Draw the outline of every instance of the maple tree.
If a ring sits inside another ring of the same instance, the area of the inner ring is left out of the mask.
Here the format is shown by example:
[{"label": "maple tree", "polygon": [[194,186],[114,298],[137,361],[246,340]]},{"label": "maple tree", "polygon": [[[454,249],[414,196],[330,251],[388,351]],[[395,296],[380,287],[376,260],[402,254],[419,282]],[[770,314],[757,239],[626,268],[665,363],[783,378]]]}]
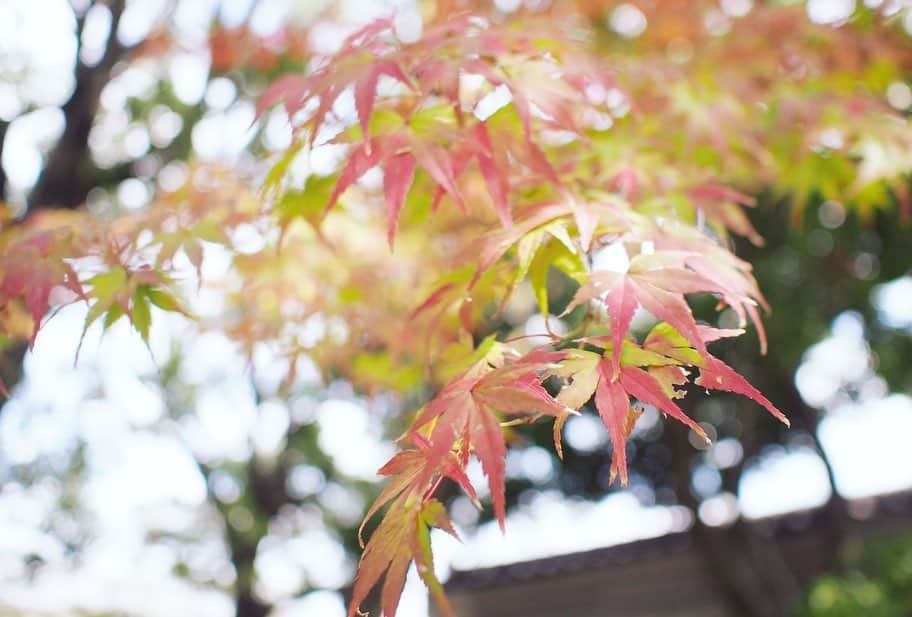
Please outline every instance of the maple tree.
[{"label": "maple tree", "polygon": [[[182,188],[160,195],[148,209],[102,221],[85,211],[39,212],[22,221],[6,217],[0,238],[0,330],[5,338],[34,341],[47,314],[64,302],[88,302],[87,326],[126,318],[148,340],[153,308],[188,314],[174,288],[186,256],[200,281],[206,243],[234,250],[238,230],[254,228],[267,240],[259,251],[233,251],[237,280],[227,283],[234,311],[225,330],[250,351],[257,342],[273,341],[291,363],[303,354],[364,390],[429,391],[399,441],[401,450],[379,473],[393,477],[365,518],[385,512],[364,548],[350,609],[354,616],[373,587],[380,586],[382,613],[393,617],[412,560],[444,612],[452,613],[434,573],[429,528],[455,532],[437,495],[443,479],[453,482],[478,502],[465,468],[475,456],[487,475],[495,517],[505,524],[505,454],[515,426],[553,418],[555,447],[561,453],[561,427],[592,402],[612,442],[611,476],[627,484],[626,443],[644,406],[651,406],[707,437],[679,404],[689,387],[744,394],[787,425],[786,415],[709,348],[718,339],[741,336],[750,323],[766,348],[760,313],[769,308],[747,263],[732,252],[735,236],[763,245],[744,211],[767,188],[792,199],[797,218],[812,192],[853,205],[864,216],[894,201],[907,210],[912,129],[881,92],[910,72],[912,57],[896,11],[863,8],[846,24],[814,24],[802,7],[762,6],[727,13],[711,2],[675,2],[648,10],[611,2],[567,1],[503,12],[485,2],[422,2],[423,27],[416,34],[385,18],[358,29],[328,54],[290,46],[307,67],[275,78],[259,99],[259,115],[280,104],[292,124],[292,144],[258,176],[200,163]],[[246,32],[218,32],[211,40],[215,66],[277,67],[277,52]],[[534,340],[498,331],[497,317],[521,288],[530,289],[547,330]],[[698,321],[688,300],[709,295],[734,328]],[[573,282],[573,298],[555,298],[554,276]],[[337,159],[332,171],[317,174],[310,163],[318,155]],[[788,44],[771,50],[768,35],[787,30]],[[633,322],[646,312],[657,321],[647,332]],[[313,328],[320,319],[330,319],[338,328]],[[236,58],[232,36],[248,51]]]}]

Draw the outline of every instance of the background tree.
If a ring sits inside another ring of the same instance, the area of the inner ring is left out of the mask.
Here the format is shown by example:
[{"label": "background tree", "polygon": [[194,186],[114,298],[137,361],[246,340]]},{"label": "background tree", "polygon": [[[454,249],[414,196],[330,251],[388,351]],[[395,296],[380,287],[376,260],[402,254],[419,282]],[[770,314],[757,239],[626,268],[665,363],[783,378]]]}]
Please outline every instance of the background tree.
[{"label": "background tree", "polygon": [[853,555],[844,574],[833,574],[821,577],[811,588],[801,614],[827,616],[853,615],[862,612],[873,615],[902,615],[909,603],[910,586],[908,564],[910,551],[908,537],[883,539],[866,546],[855,546]]}]

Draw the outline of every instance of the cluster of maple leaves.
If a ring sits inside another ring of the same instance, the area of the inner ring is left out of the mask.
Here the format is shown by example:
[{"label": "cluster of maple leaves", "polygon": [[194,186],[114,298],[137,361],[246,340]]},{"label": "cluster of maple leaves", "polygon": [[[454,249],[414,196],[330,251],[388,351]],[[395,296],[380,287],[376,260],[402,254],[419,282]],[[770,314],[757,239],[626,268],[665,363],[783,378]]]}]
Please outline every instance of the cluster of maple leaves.
[{"label": "cluster of maple leaves", "polygon": [[154,208],[107,220],[83,211],[42,211],[21,222],[4,218],[0,223],[0,343],[25,339],[32,345],[49,310],[78,300],[89,304],[84,331],[100,319],[106,329],[125,316],[144,340],[148,341],[153,308],[192,316],[179,299],[175,289],[173,274],[181,271],[174,260],[188,260],[200,277],[205,243],[230,246],[232,229],[261,217],[263,207],[246,185],[239,186],[237,178],[229,169],[210,166],[191,170],[191,180],[174,192],[162,195]]},{"label": "cluster of maple leaves", "polygon": [[[627,482],[626,443],[643,405],[651,405],[705,437],[705,433],[676,403],[691,380],[702,389],[743,393],[787,424],[785,416],[754,387],[706,348],[709,343],[744,331],[713,328],[696,322],[685,297],[692,294],[712,294],[744,324],[750,318],[766,346],[757,310],[765,305],[747,264],[737,259],[724,244],[730,230],[761,243],[740,208],[753,200],[717,181],[709,164],[691,185],[641,186],[659,180],[616,157],[607,171],[589,149],[611,146],[595,136],[638,106],[611,65],[585,50],[572,30],[536,30],[541,21],[518,23],[465,13],[431,24],[417,43],[405,44],[395,37],[393,22],[380,20],[350,36],[335,55],[307,75],[290,75],[275,83],[261,99],[261,110],[281,101],[300,135],[299,144],[344,144],[349,151],[326,205],[327,212],[372,169],[380,168],[388,240],[392,249],[400,219],[412,193],[434,194],[429,207],[435,213],[444,199],[469,216],[465,190],[489,207],[501,225],[473,245],[473,275],[446,279],[414,313],[456,314],[461,328],[471,334],[485,317],[475,296],[507,295],[528,278],[546,320],[549,310],[547,271],[557,267],[581,285],[564,313],[587,308],[579,333],[551,335],[550,344],[530,350],[490,337],[475,349],[462,371],[442,383],[437,395],[420,409],[400,442],[403,449],[379,473],[393,477],[364,520],[386,507],[385,515],[364,549],[349,611],[352,615],[383,578],[380,601],[384,615],[395,615],[408,567],[412,561],[445,614],[453,614],[434,571],[428,531],[434,526],[456,534],[434,492],[445,478],[456,483],[477,503],[476,493],[465,473],[470,457],[477,457],[488,479],[496,518],[504,525],[505,425],[552,417],[558,453],[563,422],[591,401],[607,428],[613,449],[612,474]],[[630,262],[618,271],[594,270],[592,253],[608,245],[622,246]],[[345,93],[354,96],[354,123],[330,128],[330,114]],[[630,330],[634,314],[642,308],[660,321],[639,343]],[[484,280],[491,268],[507,262],[507,275]],[[749,138],[732,145],[716,143],[716,153],[751,144]],[[675,206],[675,198],[697,214],[691,221]],[[544,385],[553,379],[562,384],[555,396]],[[499,95],[502,101],[491,112],[484,106]],[[635,77],[632,92],[643,86]]]},{"label": "cluster of maple leaves", "polygon": [[[566,311],[580,305],[605,309],[601,316],[611,335],[557,339],[548,351],[536,349],[522,355],[515,347],[490,339],[476,350],[470,363],[421,409],[401,442],[405,448],[380,473],[395,476],[367,516],[389,503],[384,518],[364,550],[350,610],[354,612],[385,573],[380,602],[385,614],[394,615],[411,560],[446,613],[452,612],[434,575],[427,528],[434,526],[454,531],[434,494],[443,478],[454,480],[477,502],[464,470],[472,454],[478,458],[488,479],[496,517],[504,524],[505,442],[501,423],[508,418],[554,417],[556,444],[564,421],[592,399],[607,428],[613,447],[612,472],[627,480],[625,445],[637,416],[631,399],[657,408],[703,434],[702,429],[675,404],[692,368],[700,372],[696,383],[706,388],[739,392],[758,400],[784,422],[784,416],[741,377],[706,350],[707,342],[733,333],[697,325],[684,296],[712,292],[741,316],[755,317],[760,297],[746,266],[709,238],[678,221],[662,224],[637,212],[625,198],[637,180],[635,171],[621,170],[613,180],[620,190],[592,197],[585,192],[599,190],[573,171],[580,163],[577,152],[562,156],[559,140],[547,141],[547,131],[561,132],[583,141],[606,111],[585,92],[617,88],[612,73],[591,57],[578,54],[575,42],[550,32],[548,50],[535,44],[543,36],[533,29],[493,24],[467,13],[430,28],[414,47],[398,44],[389,21],[378,21],[349,37],[331,61],[306,76],[289,76],[276,83],[261,100],[263,108],[282,100],[290,117],[296,117],[311,100],[319,101],[297,126],[312,146],[327,126],[327,116],[341,93],[352,90],[358,124],[327,139],[350,146],[349,153],[325,208],[330,209],[346,191],[370,170],[380,167],[390,246],[417,171],[423,172],[435,193],[432,210],[446,197],[461,209],[467,208],[458,183],[463,174],[478,174],[503,229],[483,239],[475,273],[454,297],[450,281],[431,294],[418,312],[456,303],[464,329],[474,331],[473,291],[490,266],[515,252],[515,281],[525,279],[542,249],[555,242],[570,258],[568,272],[583,283]],[[643,246],[625,272],[587,271],[585,261],[595,242]],[[630,338],[630,323],[638,307],[663,320],[640,345]],[[482,99],[500,87],[509,93],[510,102],[485,119],[476,112]],[[537,263],[534,285],[540,295],[546,293],[543,273],[556,261],[545,258]],[[551,376],[566,384],[554,398],[542,383]],[[378,102],[380,77],[392,78],[391,95]],[[525,186],[549,187],[534,199],[522,199]],[[462,87],[466,74],[484,80],[473,92]],[[374,110],[385,102],[383,114]]]},{"label": "cluster of maple leaves", "polygon": [[[741,376],[709,351],[709,343],[745,332],[698,323],[686,297],[709,294],[744,327],[751,321],[766,348],[759,312],[767,307],[746,263],[731,253],[729,233],[762,243],[744,212],[754,201],[742,191],[770,185],[802,202],[811,190],[855,202],[863,212],[894,197],[902,202],[903,175],[912,165],[912,131],[884,102],[877,89],[912,69],[912,61],[890,20],[872,11],[867,29],[810,25],[800,8],[756,7],[748,15],[724,16],[712,2],[675,2],[648,13],[649,26],[633,44],[602,26],[616,3],[570,0],[512,14],[494,11],[485,1],[430,2],[421,37],[403,42],[392,19],[377,20],[348,36],[333,55],[312,57],[307,71],[279,77],[260,98],[261,115],[280,103],[291,121],[294,139],[260,184],[224,168],[191,168],[185,188],[161,196],[151,209],[101,223],[86,213],[46,213],[19,224],[4,220],[0,236],[0,333],[32,342],[49,308],[78,299],[90,303],[86,327],[101,318],[106,328],[124,315],[147,340],[153,307],[186,313],[170,286],[180,255],[200,273],[207,242],[233,248],[234,231],[245,225],[276,232],[277,241],[262,250],[235,254],[234,320],[226,330],[249,348],[258,341],[278,341],[291,361],[304,354],[363,388],[413,389],[427,382],[437,393],[418,410],[400,442],[401,450],[379,472],[392,478],[364,520],[386,509],[364,550],[349,612],[353,616],[378,584],[383,613],[393,617],[412,560],[446,615],[453,613],[434,574],[430,528],[456,533],[435,493],[443,480],[453,481],[478,503],[465,467],[476,456],[488,479],[495,516],[504,525],[505,427],[551,417],[558,454],[564,422],[591,403],[605,424],[612,446],[612,474],[627,482],[626,443],[645,404],[705,435],[677,404],[689,386],[744,394],[787,424],[786,416]],[[546,332],[547,345],[480,335],[520,286],[529,288],[546,324],[561,311],[571,330]],[[345,152],[337,171],[295,184],[293,164],[319,149]],[[569,304],[559,307],[549,293],[549,278],[556,270],[579,287]],[[299,326],[317,318],[338,320],[336,336],[314,337]],[[645,335],[633,326],[636,313],[650,313],[657,322]],[[222,64],[234,49],[224,35],[212,43]],[[780,48],[770,48],[769,34],[787,29],[793,34]],[[609,268],[598,266],[606,248],[623,257]],[[295,41],[295,56],[307,56],[306,48]]]}]

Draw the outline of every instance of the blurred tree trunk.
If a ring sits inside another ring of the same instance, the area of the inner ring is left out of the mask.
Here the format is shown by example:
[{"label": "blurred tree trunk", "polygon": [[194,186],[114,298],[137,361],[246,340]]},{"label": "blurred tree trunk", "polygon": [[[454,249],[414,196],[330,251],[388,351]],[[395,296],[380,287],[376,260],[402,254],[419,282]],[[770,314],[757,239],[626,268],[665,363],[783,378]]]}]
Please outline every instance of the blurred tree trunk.
[{"label": "blurred tree trunk", "polygon": [[[109,8],[112,17],[104,54],[97,64],[87,65],[80,61],[81,38],[85,17],[92,4],[77,19],[77,39],[75,81],[73,93],[62,108],[66,125],[62,136],[49,155],[45,166],[29,196],[27,214],[46,208],[75,208],[83,204],[94,183],[89,146],[89,136],[99,105],[102,90],[111,78],[114,66],[124,58],[129,49],[119,42],[116,35],[126,0],[97,0]],[[27,347],[26,342],[13,342],[4,349],[0,358],[0,380],[9,389],[22,379],[22,363]],[[9,123],[0,121],[0,156]],[[4,198],[6,177],[0,164],[0,201]]]},{"label": "blurred tree trunk", "polygon": [[[694,458],[687,431],[675,426],[665,434],[672,450],[673,472],[679,502],[695,514],[693,534],[709,568],[728,602],[728,609],[732,615],[748,617],[785,617],[802,591],[801,585],[776,542],[759,525],[739,516],[731,525],[711,528],[702,523],[697,515],[700,503],[692,488]],[[828,554],[821,558],[828,563],[835,563],[849,523],[846,501],[837,492],[833,467],[817,435],[820,414],[803,401],[791,377],[752,366],[752,381],[762,392],[775,393],[776,402],[789,416],[794,430],[799,430],[807,434],[826,469],[832,494],[824,509],[823,522],[830,537]],[[746,443],[742,442],[744,456],[738,464],[724,471],[722,489],[736,495],[746,462],[769,442],[754,432],[750,434]],[[682,400],[682,406],[692,416],[694,398]]]},{"label": "blurred tree trunk", "polygon": [[235,594],[235,617],[266,617],[273,607],[257,599],[253,589],[255,578],[254,564],[257,548],[261,537],[249,537],[245,534],[237,532],[226,517],[225,526],[231,559],[236,571]]},{"label": "blurred tree trunk", "polygon": [[818,431],[821,417],[820,412],[806,404],[797,389],[793,378],[786,378],[770,371],[759,374],[756,386],[778,394],[783,398],[780,402],[791,420],[793,429],[804,431],[811,439],[815,452],[824,464],[831,490],[830,496],[823,509],[824,515],[823,521],[830,539],[828,544],[829,552],[825,557],[826,561],[835,564],[841,547],[846,537],[850,521],[847,501],[838,493],[835,471],[831,461],[819,437]]},{"label": "blurred tree trunk", "polygon": [[0,202],[5,201],[5,195],[7,179],[2,163],[2,158],[6,135],[10,122],[0,119]]},{"label": "blurred tree trunk", "polygon": [[720,597],[725,598],[728,615],[743,617],[782,617],[773,611],[758,580],[756,571],[748,556],[749,552],[744,545],[742,534],[730,529],[710,529],[699,520],[698,512],[700,503],[692,489],[693,471],[691,467],[693,450],[688,438],[689,431],[676,426],[665,428],[666,442],[671,448],[672,471],[678,502],[689,509],[694,517],[692,533],[708,570],[717,584]]},{"label": "blurred tree trunk", "polygon": [[[198,464],[209,488],[210,501],[217,509],[222,519],[229,556],[236,573],[235,590],[235,617],[265,617],[273,609],[272,605],[259,598],[255,592],[256,577],[255,562],[259,545],[268,532],[270,522],[279,512],[282,507],[292,501],[286,490],[286,471],[282,466],[263,463],[253,455],[244,468],[245,477],[240,479],[242,483],[241,497],[234,503],[228,504],[221,502],[211,491],[210,478],[215,469],[203,464]],[[235,508],[245,508],[250,518],[250,526],[238,524]]]},{"label": "blurred tree trunk", "polygon": [[[65,120],[65,128],[62,136],[48,158],[45,166],[28,200],[30,211],[43,208],[74,208],[83,204],[93,185],[91,162],[88,143],[90,133],[99,105],[102,90],[111,78],[113,68],[124,56],[128,49],[117,39],[117,31],[125,5],[125,0],[112,0],[102,3],[108,7],[112,16],[110,32],[108,33],[105,50],[100,60],[94,65],[86,65],[77,58],[81,47],[77,44],[76,82],[72,95],[62,108]],[[77,20],[77,41],[81,38],[85,14]]]}]

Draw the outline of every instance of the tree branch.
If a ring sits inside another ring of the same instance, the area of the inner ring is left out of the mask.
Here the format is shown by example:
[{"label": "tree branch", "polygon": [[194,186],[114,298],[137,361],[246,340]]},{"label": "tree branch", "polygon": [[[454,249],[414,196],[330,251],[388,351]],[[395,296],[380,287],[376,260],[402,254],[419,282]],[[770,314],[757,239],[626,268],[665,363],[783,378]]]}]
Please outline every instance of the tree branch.
[{"label": "tree branch", "polygon": [[[28,203],[30,211],[47,208],[74,208],[82,204],[92,186],[88,139],[99,104],[101,92],[110,79],[113,67],[123,58],[128,48],[117,40],[117,31],[125,5],[125,0],[110,0],[107,4],[112,16],[111,26],[103,56],[95,66],[88,66],[77,59],[76,84],[72,95],[62,108],[66,123],[63,135],[49,157],[48,161],[31,194]],[[81,34],[83,15],[77,25],[77,34]]]},{"label": "tree branch", "polygon": [[[772,609],[758,580],[752,563],[746,558],[746,552],[741,550],[743,539],[737,534],[714,533],[697,519],[700,502],[691,490],[693,475],[691,464],[692,447],[688,439],[688,432],[680,427],[665,430],[664,438],[672,453],[671,479],[674,483],[679,504],[688,508],[695,518],[692,532],[696,540],[696,546],[708,571],[712,573],[719,597],[724,601],[729,614],[745,617],[773,617]],[[692,407],[693,402],[686,399],[681,403]]]},{"label": "tree branch", "polygon": [[9,128],[10,122],[4,120],[0,120],[0,202],[4,201],[7,179],[2,163],[2,157],[7,129]]}]

